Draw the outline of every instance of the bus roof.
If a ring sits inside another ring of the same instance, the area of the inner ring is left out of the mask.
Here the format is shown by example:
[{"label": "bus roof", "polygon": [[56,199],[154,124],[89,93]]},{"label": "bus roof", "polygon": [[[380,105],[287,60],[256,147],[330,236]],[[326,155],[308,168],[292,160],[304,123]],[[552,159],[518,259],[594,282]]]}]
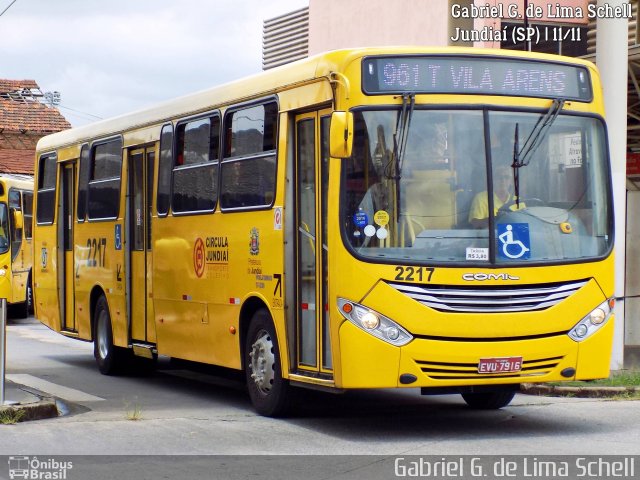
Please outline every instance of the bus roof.
[{"label": "bus roof", "polygon": [[33,190],[33,182],[34,180],[32,176],[20,174],[16,174],[0,173],[0,182],[4,185],[21,189],[29,190]]},{"label": "bus roof", "polygon": [[532,59],[583,65],[595,70],[595,66],[589,61],[569,57],[520,51],[458,47],[438,47],[396,46],[398,47],[374,47],[337,50],[324,53],[288,64],[238,80],[177,98],[137,111],[76,128],[63,131],[41,138],[37,145],[37,152],[45,153],[61,147],[77,144],[97,138],[104,138],[127,131],[166,122],[177,117],[184,117],[205,112],[218,107],[280,92],[299,84],[328,76],[332,72],[341,71],[356,58],[371,55],[400,54],[440,54],[481,56],[482,55]]}]

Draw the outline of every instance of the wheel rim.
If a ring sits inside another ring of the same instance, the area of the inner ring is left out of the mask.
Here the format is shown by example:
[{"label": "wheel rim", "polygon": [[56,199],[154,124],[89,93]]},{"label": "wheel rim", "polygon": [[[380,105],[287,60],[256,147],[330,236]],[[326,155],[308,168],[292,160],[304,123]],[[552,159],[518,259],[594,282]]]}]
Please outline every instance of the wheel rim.
[{"label": "wheel rim", "polygon": [[271,337],[268,332],[264,330],[260,330],[256,336],[255,340],[251,346],[251,350],[249,354],[250,360],[251,376],[257,388],[262,394],[267,395],[272,389],[275,376],[275,361],[274,346]]},{"label": "wheel rim", "polygon": [[28,310],[27,314],[32,309],[33,305],[32,289],[30,285],[30,284],[27,285],[26,296],[26,306]]},{"label": "wheel rim", "polygon": [[97,334],[98,352],[101,358],[104,359],[107,357],[109,351],[108,330],[107,311],[102,310],[98,317],[97,330]]}]

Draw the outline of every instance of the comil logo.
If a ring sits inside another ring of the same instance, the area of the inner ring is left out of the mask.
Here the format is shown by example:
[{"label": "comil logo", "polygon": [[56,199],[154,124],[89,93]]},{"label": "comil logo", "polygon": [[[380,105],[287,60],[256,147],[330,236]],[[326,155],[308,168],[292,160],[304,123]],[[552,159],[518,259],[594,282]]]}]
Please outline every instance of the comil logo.
[{"label": "comil logo", "polygon": [[9,467],[9,479],[16,479],[47,480],[67,480],[67,472],[73,468],[72,462],[60,461],[49,458],[42,460],[36,457],[20,456],[10,456],[8,461]]},{"label": "comil logo", "polygon": [[520,278],[516,276],[513,276],[507,273],[500,273],[496,274],[492,273],[487,274],[485,273],[466,273],[461,277],[466,281],[479,281],[502,280],[519,280]]}]

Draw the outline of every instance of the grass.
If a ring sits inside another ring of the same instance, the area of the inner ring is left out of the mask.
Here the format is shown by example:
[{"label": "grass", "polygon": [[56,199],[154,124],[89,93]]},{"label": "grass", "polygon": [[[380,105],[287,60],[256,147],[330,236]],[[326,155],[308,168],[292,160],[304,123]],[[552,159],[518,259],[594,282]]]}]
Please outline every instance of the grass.
[{"label": "grass", "polygon": [[25,414],[25,410],[11,408],[10,406],[6,408],[0,408],[0,424],[4,425],[15,424],[21,421]]},{"label": "grass", "polygon": [[[561,388],[548,392],[539,394],[543,395],[573,397],[583,397],[607,399],[611,401],[622,400],[636,400],[640,399],[640,371],[627,370],[611,372],[610,378],[586,381],[549,382],[540,386],[557,387],[574,387],[570,389],[566,388]],[[608,387],[617,387],[609,391]]]},{"label": "grass", "polygon": [[610,400],[614,401],[621,400],[636,400],[640,399],[640,391],[626,391],[628,392],[621,393],[617,395],[610,397]]},{"label": "grass", "polygon": [[138,421],[142,419],[142,408],[138,402],[135,402],[132,404],[128,402],[125,402],[126,412],[126,419],[133,421]]},{"label": "grass", "polygon": [[640,387],[640,371],[623,370],[625,371],[618,371],[611,374],[609,378],[597,380],[589,381],[556,382],[549,383],[549,385],[560,386],[587,387]]}]

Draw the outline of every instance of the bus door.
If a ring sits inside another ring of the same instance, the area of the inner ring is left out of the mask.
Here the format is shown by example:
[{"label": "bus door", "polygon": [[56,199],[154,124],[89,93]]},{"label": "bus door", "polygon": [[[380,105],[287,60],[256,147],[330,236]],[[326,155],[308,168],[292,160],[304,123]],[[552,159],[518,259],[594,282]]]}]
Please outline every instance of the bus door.
[{"label": "bus door", "polygon": [[57,232],[58,240],[58,264],[63,267],[58,269],[59,301],[61,313],[62,331],[77,332],[74,303],[75,299],[75,274],[74,221],[75,189],[76,177],[76,161],[60,163],[60,194],[58,206],[58,228]]},{"label": "bus door", "polygon": [[332,378],[332,362],[328,320],[327,239],[327,201],[329,165],[328,160],[329,110],[298,115],[295,122],[296,147],[295,152],[295,183],[296,261],[296,309],[297,373]]},{"label": "bus door", "polygon": [[26,249],[22,244],[24,224],[22,228],[16,228],[13,215],[15,211],[22,211],[22,192],[16,189],[11,188],[8,195],[9,205],[10,229],[11,251],[11,260],[12,264],[11,269],[12,274],[11,285],[11,298],[6,299],[10,302],[15,303],[22,302],[25,298],[27,279],[27,275],[25,275],[25,270],[28,275],[28,265],[25,269],[24,250]]},{"label": "bus door", "polygon": [[126,284],[128,303],[128,316],[130,324],[130,337],[133,343],[155,343],[156,339],[153,305],[151,235],[151,218],[152,198],[155,152],[153,148],[142,148],[130,149],[128,156],[128,194],[126,228],[125,236],[128,254]]}]

